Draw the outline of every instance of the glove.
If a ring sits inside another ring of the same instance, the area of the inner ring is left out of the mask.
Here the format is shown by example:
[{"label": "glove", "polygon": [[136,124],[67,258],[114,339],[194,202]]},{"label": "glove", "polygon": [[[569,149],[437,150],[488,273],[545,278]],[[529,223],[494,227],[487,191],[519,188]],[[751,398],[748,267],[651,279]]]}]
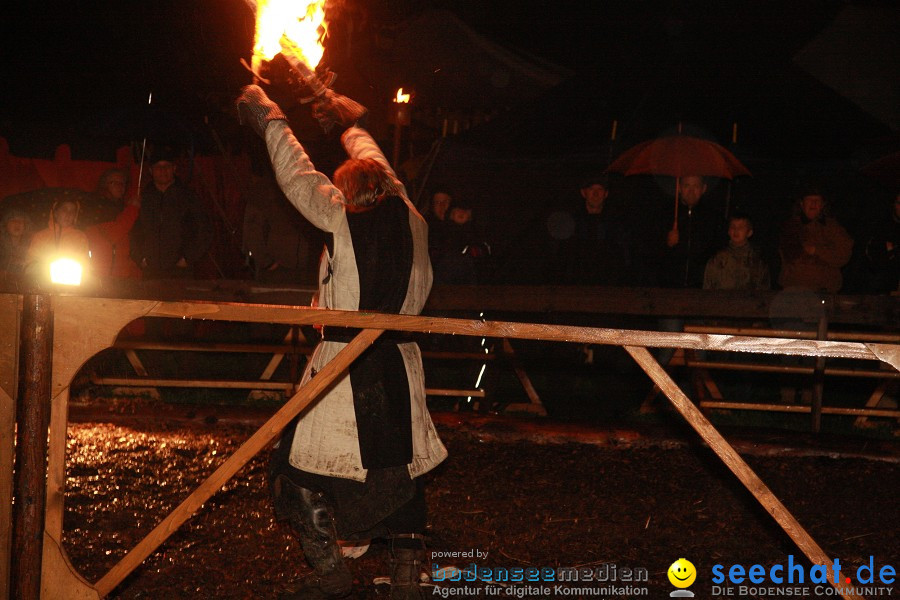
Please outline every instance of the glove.
[{"label": "glove", "polygon": [[265,131],[269,122],[273,120],[288,120],[277,104],[270,100],[264,91],[258,85],[248,85],[243,88],[241,94],[236,100],[236,104],[239,120],[243,124],[249,124],[259,136],[265,138]]},{"label": "glove", "polygon": [[312,113],[326,134],[337,124],[345,128],[355,124],[366,116],[368,112],[366,108],[357,102],[330,89],[326,88],[324,93],[316,97],[312,104]]}]

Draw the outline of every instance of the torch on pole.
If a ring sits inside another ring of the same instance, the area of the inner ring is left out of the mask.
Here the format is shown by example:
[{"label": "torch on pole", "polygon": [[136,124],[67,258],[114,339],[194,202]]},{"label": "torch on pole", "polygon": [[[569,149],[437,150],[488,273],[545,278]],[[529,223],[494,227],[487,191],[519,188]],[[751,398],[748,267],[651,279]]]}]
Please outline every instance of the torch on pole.
[{"label": "torch on pole", "polygon": [[391,113],[391,121],[394,125],[394,139],[392,161],[392,165],[396,171],[399,167],[400,151],[402,139],[402,128],[411,124],[410,94],[404,94],[402,86],[398,90],[396,95],[393,100],[393,109]]}]

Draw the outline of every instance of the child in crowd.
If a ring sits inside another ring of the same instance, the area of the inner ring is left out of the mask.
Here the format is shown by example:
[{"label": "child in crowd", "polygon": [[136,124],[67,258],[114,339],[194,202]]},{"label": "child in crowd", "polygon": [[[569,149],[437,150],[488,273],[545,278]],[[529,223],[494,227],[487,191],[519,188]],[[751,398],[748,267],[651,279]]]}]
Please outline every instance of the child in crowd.
[{"label": "child in crowd", "polygon": [[750,217],[743,213],[735,213],[729,219],[728,233],[729,243],[727,247],[721,250],[708,261],[705,268],[703,288],[714,290],[769,290],[771,285],[769,268],[756,249],[750,242],[753,232],[753,226]]}]

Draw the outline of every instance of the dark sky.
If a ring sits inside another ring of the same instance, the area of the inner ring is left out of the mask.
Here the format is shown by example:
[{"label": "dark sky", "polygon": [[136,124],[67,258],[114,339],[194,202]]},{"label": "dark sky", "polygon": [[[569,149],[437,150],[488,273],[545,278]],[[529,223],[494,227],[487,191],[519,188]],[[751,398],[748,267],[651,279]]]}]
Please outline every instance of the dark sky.
[{"label": "dark sky", "polygon": [[[563,1],[559,2],[423,0],[343,0],[356,8],[358,26],[389,33],[391,23],[432,7],[451,10],[473,28],[493,40],[572,69],[577,75],[564,91],[569,100],[577,96],[577,103],[560,105],[576,119],[581,111],[592,111],[605,128],[613,117],[634,125],[636,134],[645,134],[637,125],[645,122],[647,132],[679,119],[698,120],[711,113],[724,130],[732,120],[748,120],[751,109],[780,95],[788,105],[825,89],[804,81],[802,90],[784,90],[786,83],[797,83],[791,58],[848,4],[838,0],[759,0],[740,2],[703,2],[687,0],[631,0],[615,2]],[[2,37],[3,90],[0,96],[0,126],[7,135],[14,124],[47,122],[45,136],[75,136],[96,125],[97,115],[141,109],[152,90],[154,105],[193,116],[218,113],[249,78],[239,65],[239,58],[249,55],[253,21],[243,0],[159,0],[155,1],[15,3],[5,16],[13,30]],[[876,137],[891,131],[866,115],[857,115],[859,123],[851,123],[861,136]],[[839,101],[822,119],[845,119]],[[799,123],[808,117],[808,106],[787,117]],[[878,1],[857,3],[866,6],[890,6]]]}]

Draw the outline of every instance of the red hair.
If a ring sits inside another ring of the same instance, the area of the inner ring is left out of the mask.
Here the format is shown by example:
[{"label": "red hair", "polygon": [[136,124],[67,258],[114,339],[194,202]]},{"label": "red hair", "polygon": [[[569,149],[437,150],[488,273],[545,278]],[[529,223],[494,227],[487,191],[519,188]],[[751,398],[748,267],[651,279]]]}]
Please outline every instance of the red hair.
[{"label": "red hair", "polygon": [[373,205],[382,197],[389,195],[399,195],[403,192],[400,182],[383,166],[373,159],[348,159],[335,172],[333,180],[334,185],[342,192],[348,204],[352,206],[361,207]]}]

